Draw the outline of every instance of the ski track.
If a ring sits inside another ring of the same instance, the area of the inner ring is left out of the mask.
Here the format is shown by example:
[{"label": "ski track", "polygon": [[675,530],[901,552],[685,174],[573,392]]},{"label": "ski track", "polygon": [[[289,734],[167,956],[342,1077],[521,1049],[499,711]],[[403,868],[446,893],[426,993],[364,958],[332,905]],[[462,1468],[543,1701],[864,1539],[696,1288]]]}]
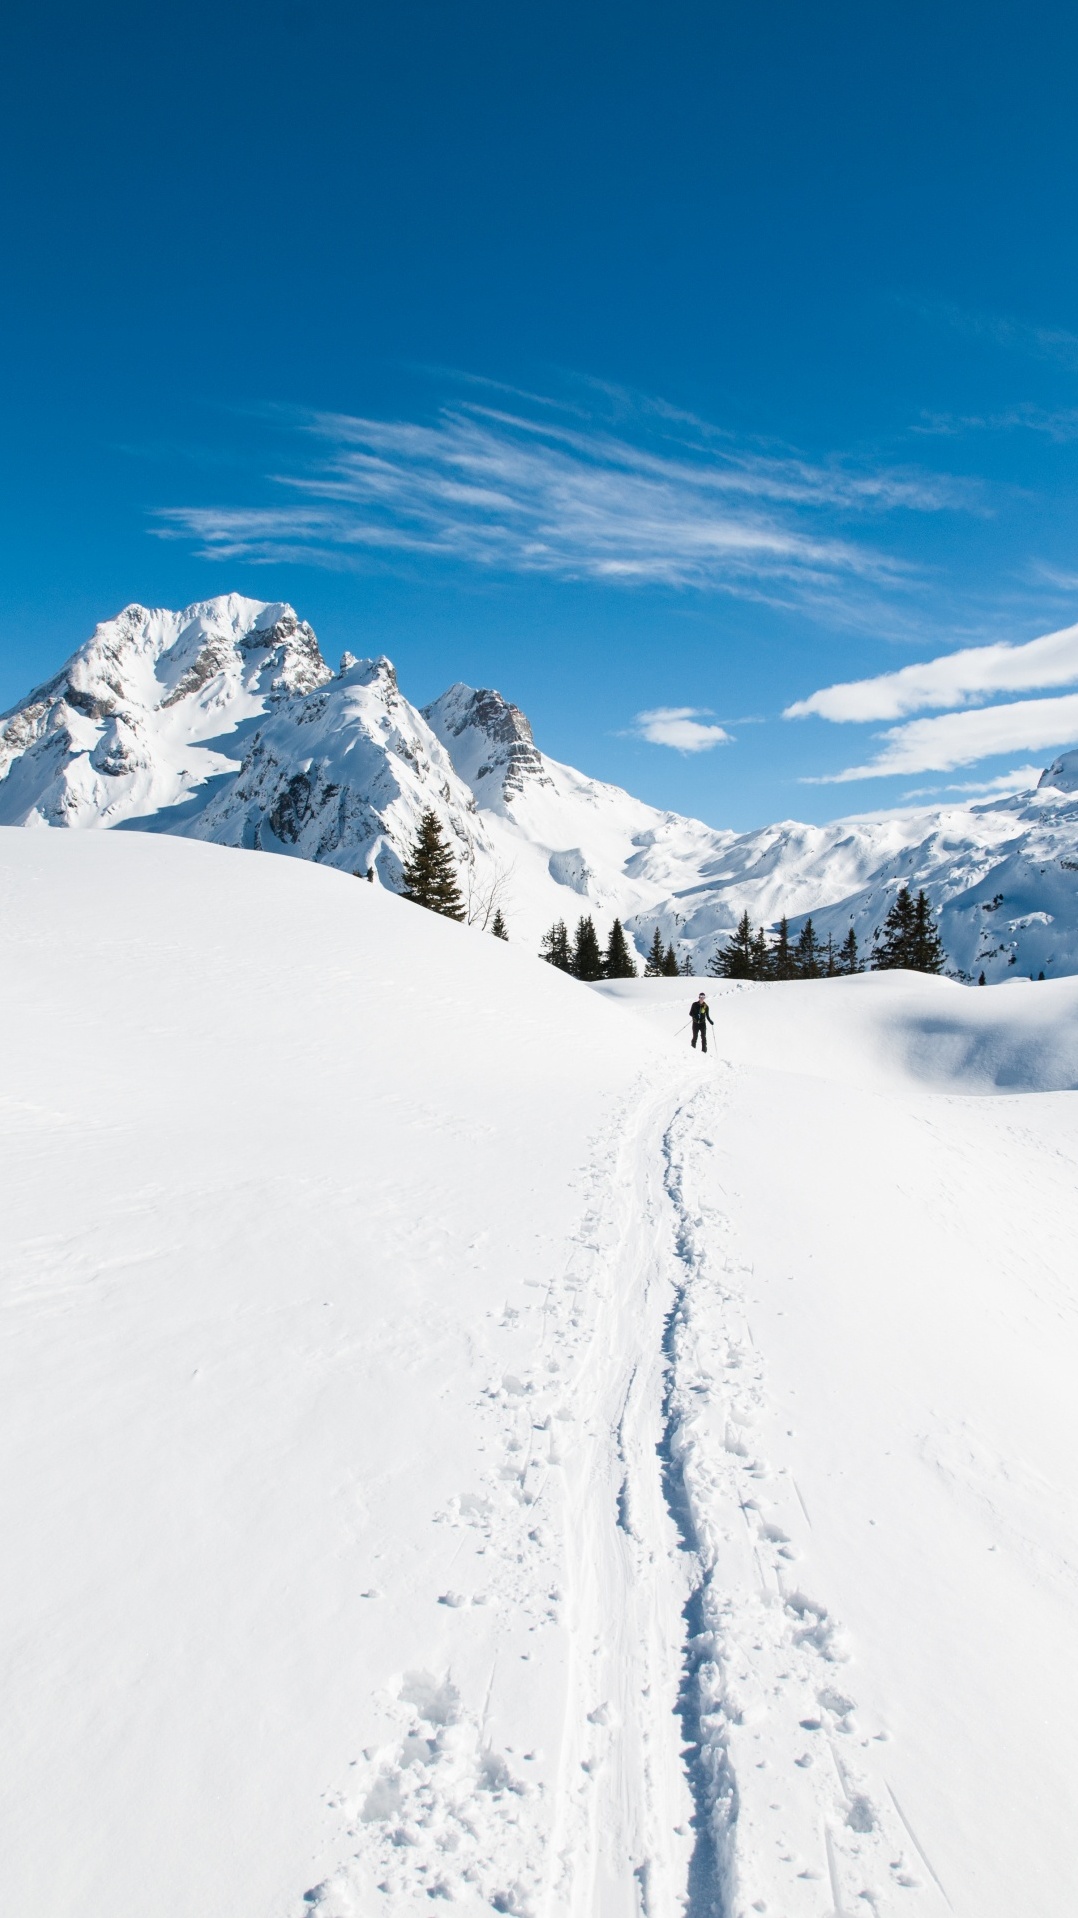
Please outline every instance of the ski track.
[{"label": "ski track", "polygon": [[[445,1591],[440,1603],[460,1613],[482,1605],[495,1620],[495,1651],[485,1692],[464,1696],[453,1671],[410,1670],[387,1679],[381,1703],[395,1735],[357,1761],[347,1784],[326,1799],[345,1824],[344,1861],[296,1906],[323,1918],[405,1917],[422,1899],[533,1918],[846,1918],[900,1912],[934,1918],[951,1906],[886,1780],[886,1729],[860,1721],[854,1650],[812,1578],[811,1523],[788,1464],[764,1449],[771,1414],[765,1372],[748,1320],[744,1284],[752,1271],[715,1178],[714,1141],[727,1111],[732,1068],[681,1060],[617,1105],[582,1174],[583,1209],[569,1260],[531,1307],[506,1306],[503,1328],[534,1320],[531,1368],[494,1373],[473,1408],[491,1464],[481,1491],[460,1494],[436,1520],[475,1533],[488,1576],[481,1592]],[[509,1634],[543,1634],[560,1626],[561,1748],[547,1784],[527,1776],[533,1755],[497,1750],[486,1723],[500,1664]]]}]

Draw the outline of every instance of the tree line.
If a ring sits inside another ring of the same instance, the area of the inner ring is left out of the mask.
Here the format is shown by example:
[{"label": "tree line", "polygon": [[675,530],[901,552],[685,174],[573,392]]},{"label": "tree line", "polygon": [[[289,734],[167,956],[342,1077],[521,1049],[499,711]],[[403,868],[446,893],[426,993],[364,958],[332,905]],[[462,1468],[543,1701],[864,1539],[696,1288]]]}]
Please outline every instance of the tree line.
[{"label": "tree line", "polygon": [[[732,937],[711,957],[706,970],[711,977],[770,981],[852,975],[866,970],[852,925],[838,948],[830,935],[822,942],[809,916],[791,941],[786,914],[770,936],[764,926],[754,927],[746,909]],[[867,963],[872,970],[905,969],[938,975],[946,957],[932,907],[923,888],[914,899],[907,884],[902,886],[876,935]],[[539,955],[557,969],[586,982],[638,977],[638,967],[620,919],[615,917],[604,949],[591,916],[582,914],[572,937],[563,918],[554,923],[543,937]],[[422,815],[415,842],[403,869],[403,897],[459,922],[467,916],[452,853],[433,809]],[[644,968],[644,977],[693,976],[693,965],[687,953],[681,960],[656,925]],[[499,907],[488,927],[495,937],[509,939],[504,916]]]},{"label": "tree line", "polygon": [[[541,940],[540,956],[553,966],[583,981],[637,978],[638,967],[620,918],[614,919],[605,949],[601,945],[592,917],[584,914],[579,920],[572,938],[563,919],[555,922]],[[644,977],[665,977],[692,976],[692,965],[688,955],[680,963],[672,943],[665,945],[657,927],[644,968]]]},{"label": "tree line", "polygon": [[[771,939],[762,926],[754,929],[746,910],[731,940],[717,951],[706,968],[711,976],[736,979],[781,980],[845,976],[865,971],[866,965],[860,954],[852,925],[838,948],[829,934],[826,943],[821,941],[809,916],[794,941],[790,939],[787,917],[783,915]],[[877,929],[867,964],[871,970],[907,969],[936,975],[942,971],[946,956],[931,905],[923,889],[914,898],[905,884],[896,896],[882,927]]]}]

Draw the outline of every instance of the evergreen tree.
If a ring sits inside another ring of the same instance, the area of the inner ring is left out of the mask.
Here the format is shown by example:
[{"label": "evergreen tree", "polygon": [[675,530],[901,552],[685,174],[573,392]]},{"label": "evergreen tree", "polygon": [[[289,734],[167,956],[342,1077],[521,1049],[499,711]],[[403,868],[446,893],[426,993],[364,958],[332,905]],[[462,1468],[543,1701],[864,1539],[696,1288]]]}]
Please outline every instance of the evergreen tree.
[{"label": "evergreen tree", "polygon": [[872,956],[872,969],[881,970],[897,969],[909,966],[915,910],[908,886],[902,885],[885,918],[882,933],[878,928]]},{"label": "evergreen tree", "polygon": [[821,947],[810,916],[805,922],[797,939],[794,955],[797,978],[817,978],[821,976]]},{"label": "evergreen tree", "polygon": [[793,953],[790,946],[788,924],[785,913],[780,920],[769,958],[769,968],[770,976],[777,980],[788,980],[796,976],[796,970]]},{"label": "evergreen tree", "polygon": [[603,977],[602,958],[593,920],[590,916],[582,916],[578,923],[573,947],[572,970],[574,977],[583,981],[597,981]]},{"label": "evergreen tree", "polygon": [[494,936],[504,941],[508,941],[508,931],[500,907],[495,913],[491,931]]},{"label": "evergreen tree", "polygon": [[434,810],[428,809],[422,815],[416,840],[411,853],[403,868],[403,896],[415,903],[457,921],[464,921],[465,906],[457,881],[453,856]]},{"label": "evergreen tree", "polygon": [[691,955],[687,950],[682,959],[679,969],[681,976],[690,977],[695,976]]},{"label": "evergreen tree", "polygon": [[665,959],[665,951],[660,930],[656,927],[645,965],[645,977],[654,978],[662,976]]},{"label": "evergreen tree", "polygon": [[826,947],[821,960],[821,968],[825,977],[835,977],[838,970],[832,935],[829,932]]},{"label": "evergreen tree", "polygon": [[852,924],[839,952],[837,964],[840,974],[851,975],[861,972],[863,968],[859,958],[857,940]]},{"label": "evergreen tree", "polygon": [[762,925],[753,936],[751,947],[752,978],[756,980],[767,980],[771,975],[770,954],[764,929]]},{"label": "evergreen tree", "polygon": [[738,979],[750,979],[754,977],[754,939],[748,912],[744,910],[735,933],[726,946],[719,949],[708,964],[708,972],[711,976]]},{"label": "evergreen tree", "polygon": [[679,970],[677,956],[673,944],[669,943],[663,960],[662,977],[679,977]]},{"label": "evergreen tree", "polygon": [[630,951],[620,919],[615,917],[611,930],[606,951],[603,957],[603,974],[608,979],[618,979],[633,978],[637,977],[637,968]]},{"label": "evergreen tree", "polygon": [[889,911],[873,954],[873,968],[879,970],[902,968],[935,974],[942,972],[945,956],[935,919],[926,894],[921,890],[914,901],[907,886],[903,885]]},{"label": "evergreen tree", "polygon": [[573,970],[572,956],[567,929],[564,920],[558,920],[542,938],[540,956],[557,969],[570,974]]},{"label": "evergreen tree", "polygon": [[977,984],[980,986],[986,986],[986,976],[983,970],[980,973]]},{"label": "evergreen tree", "polygon": [[943,947],[937,924],[926,893],[921,889],[914,904],[914,915],[909,964],[913,969],[923,973],[938,974],[942,972],[946,956]]}]

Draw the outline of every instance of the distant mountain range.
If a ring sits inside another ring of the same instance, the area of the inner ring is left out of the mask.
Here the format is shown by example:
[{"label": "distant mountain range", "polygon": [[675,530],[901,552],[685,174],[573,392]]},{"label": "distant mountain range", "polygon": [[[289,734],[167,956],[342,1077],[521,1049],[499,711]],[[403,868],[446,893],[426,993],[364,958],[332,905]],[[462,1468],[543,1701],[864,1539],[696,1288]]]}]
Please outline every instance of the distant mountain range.
[{"label": "distant mountain range", "polygon": [[656,925],[700,970],[744,909],[766,925],[786,911],[795,925],[810,912],[822,936],[844,937],[851,923],[866,950],[900,883],[923,886],[937,908],[952,970],[975,979],[1078,972],[1078,751],[1058,758],[1032,791],[993,800],[867,815],[816,826],[787,821],[739,834],[655,808],[548,758],[536,747],[526,716],[495,691],[457,684],[422,711],[403,698],[390,661],[344,656],[334,674],[311,628],[288,606],[226,595],[174,612],[132,605],[99,626],[54,677],[0,719],[0,825],[108,828],[177,834],[318,861],[399,888],[402,862],[424,807],[436,810],[458,856],[472,920],[485,925],[500,904],[513,938],[535,944],[551,921],[592,912],[602,933],[618,913],[643,951]]}]

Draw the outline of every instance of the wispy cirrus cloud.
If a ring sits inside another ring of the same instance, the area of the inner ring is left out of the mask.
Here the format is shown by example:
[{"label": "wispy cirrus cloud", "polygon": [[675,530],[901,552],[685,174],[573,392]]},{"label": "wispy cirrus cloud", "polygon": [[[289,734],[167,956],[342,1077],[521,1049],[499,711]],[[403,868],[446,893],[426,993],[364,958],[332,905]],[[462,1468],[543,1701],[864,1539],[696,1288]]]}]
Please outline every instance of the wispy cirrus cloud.
[{"label": "wispy cirrus cloud", "polygon": [[1078,439],[1078,407],[1046,408],[1029,403],[1020,403],[992,412],[960,415],[927,413],[910,429],[916,434],[935,437],[956,437],[967,432],[984,431],[998,432],[1024,430],[1039,434],[1058,444],[1066,444]]},{"label": "wispy cirrus cloud", "polygon": [[698,753],[731,742],[732,735],[718,723],[706,723],[709,709],[690,707],[661,707],[637,713],[633,731],[640,737],[653,744],[669,747],[684,753]]},{"label": "wispy cirrus cloud", "polygon": [[839,723],[892,719],[917,711],[960,707],[984,702],[996,693],[1030,691],[1078,683],[1078,624],[1021,644],[1000,643],[964,649],[867,679],[832,685],[786,707],[784,717],[797,718],[814,715]]},{"label": "wispy cirrus cloud", "polygon": [[793,452],[742,444],[693,416],[656,401],[630,404],[622,394],[602,412],[601,393],[592,410],[512,393],[504,406],[467,399],[443,408],[432,423],[321,413],[292,415],[298,441],[315,453],[306,463],[268,476],[282,500],[269,506],[177,506],[158,512],[156,530],[163,537],[191,540],[203,557],[261,562],[289,560],[337,568],[369,564],[375,556],[451,561],[486,570],[588,580],[622,586],[658,585],[721,591],[783,604],[842,606],[910,586],[914,572],[864,531],[890,513],[980,509],[971,483],[910,468],[867,468],[842,461],[810,462]]},{"label": "wispy cirrus cloud", "polygon": [[902,301],[930,322],[941,323],[970,338],[979,339],[1008,350],[1041,360],[1052,361],[1070,368],[1078,368],[1078,334],[1066,328],[1023,320],[1011,315],[1003,315],[968,309],[951,302],[915,299]]}]

